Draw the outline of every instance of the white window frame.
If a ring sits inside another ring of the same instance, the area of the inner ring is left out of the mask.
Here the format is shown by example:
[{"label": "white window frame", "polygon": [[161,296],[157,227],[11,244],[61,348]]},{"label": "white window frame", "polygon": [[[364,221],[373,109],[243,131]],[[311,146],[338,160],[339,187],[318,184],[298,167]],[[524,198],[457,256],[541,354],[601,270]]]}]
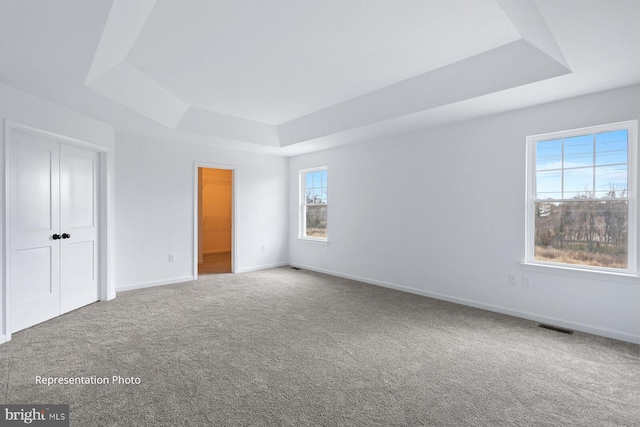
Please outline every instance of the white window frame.
[{"label": "white window frame", "polygon": [[326,207],[327,211],[327,237],[316,237],[306,236],[306,206],[317,206],[317,204],[306,204],[306,184],[305,180],[306,174],[310,172],[325,171],[327,172],[327,189],[329,184],[328,168],[325,166],[299,170],[299,239],[320,242],[328,242],[328,220],[329,216],[328,201],[327,197],[327,203],[321,205]]},{"label": "white window frame", "polygon": [[[529,136],[526,139],[527,150],[526,195],[526,234],[525,239],[526,247],[523,268],[530,269],[537,267],[550,267],[563,269],[567,271],[605,273],[612,275],[637,277],[640,262],[638,252],[638,120],[631,120],[622,122],[593,126],[570,130]],[[628,149],[627,168],[628,172],[627,195],[629,213],[628,224],[628,255],[627,269],[611,268],[537,260],[535,258],[535,221],[536,183],[536,142],[619,130],[626,129],[628,133]]]}]

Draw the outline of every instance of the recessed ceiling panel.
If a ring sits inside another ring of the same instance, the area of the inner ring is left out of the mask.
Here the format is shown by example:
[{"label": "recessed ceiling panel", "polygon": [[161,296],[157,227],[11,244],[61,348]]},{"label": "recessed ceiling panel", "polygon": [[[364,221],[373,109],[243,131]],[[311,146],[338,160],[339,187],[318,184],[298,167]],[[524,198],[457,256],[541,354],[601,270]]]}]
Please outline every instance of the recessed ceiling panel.
[{"label": "recessed ceiling panel", "polygon": [[78,1],[14,1],[0,1],[0,59],[16,67],[37,67],[48,72],[54,71],[69,78],[85,77],[92,60],[93,55],[112,2],[112,0]]},{"label": "recessed ceiling panel", "polygon": [[188,104],[212,111],[271,124],[279,124],[520,39],[520,35],[495,0],[451,0],[444,2],[417,0],[390,1],[386,0],[362,1],[327,0],[319,1],[279,0],[266,2],[259,0],[230,0],[218,1],[185,0],[178,2],[158,2],[127,57],[127,61]]}]

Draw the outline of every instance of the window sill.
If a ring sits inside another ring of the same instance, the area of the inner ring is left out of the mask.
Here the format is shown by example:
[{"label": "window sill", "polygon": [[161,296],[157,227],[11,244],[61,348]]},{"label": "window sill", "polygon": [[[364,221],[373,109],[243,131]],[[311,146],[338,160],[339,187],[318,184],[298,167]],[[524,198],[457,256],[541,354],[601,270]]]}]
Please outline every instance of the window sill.
[{"label": "window sill", "polygon": [[614,282],[623,284],[640,285],[640,276],[635,274],[593,270],[546,264],[530,263],[521,263],[522,269],[528,271],[565,276],[572,277],[576,277],[593,280]]},{"label": "window sill", "polygon": [[299,240],[312,243],[327,245],[328,243],[328,239],[311,238],[307,237],[298,237],[298,241]]}]

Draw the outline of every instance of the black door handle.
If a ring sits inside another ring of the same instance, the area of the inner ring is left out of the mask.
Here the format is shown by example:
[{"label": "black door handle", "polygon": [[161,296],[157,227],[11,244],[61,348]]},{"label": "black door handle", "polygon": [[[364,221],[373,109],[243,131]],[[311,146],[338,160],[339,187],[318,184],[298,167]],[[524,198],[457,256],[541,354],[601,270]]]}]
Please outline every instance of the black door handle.
[{"label": "black door handle", "polygon": [[63,239],[67,239],[71,237],[70,234],[66,233],[63,233],[61,237]]},{"label": "black door handle", "polygon": [[53,240],[57,240],[61,238],[61,236],[57,234],[54,234],[52,237]]}]

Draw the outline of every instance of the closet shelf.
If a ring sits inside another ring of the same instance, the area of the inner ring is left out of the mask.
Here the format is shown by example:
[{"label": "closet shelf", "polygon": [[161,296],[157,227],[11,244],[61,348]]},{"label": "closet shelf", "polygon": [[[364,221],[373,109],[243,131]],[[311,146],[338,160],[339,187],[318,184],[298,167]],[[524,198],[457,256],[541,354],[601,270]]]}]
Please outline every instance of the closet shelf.
[{"label": "closet shelf", "polygon": [[231,183],[231,179],[225,178],[204,178],[203,181],[203,188],[208,185],[227,185]]}]

